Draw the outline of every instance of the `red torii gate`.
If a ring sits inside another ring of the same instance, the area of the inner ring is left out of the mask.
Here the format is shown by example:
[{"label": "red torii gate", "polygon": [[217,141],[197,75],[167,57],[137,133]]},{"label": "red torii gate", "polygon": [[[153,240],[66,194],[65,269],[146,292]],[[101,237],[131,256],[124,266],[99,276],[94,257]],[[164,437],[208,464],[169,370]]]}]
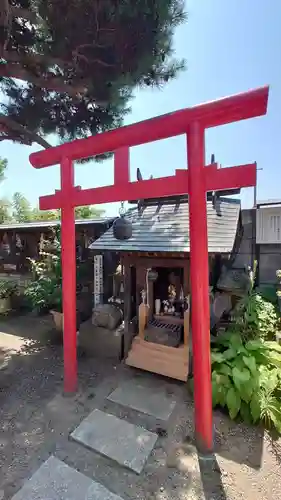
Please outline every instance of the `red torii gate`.
[{"label": "red torii gate", "polygon": [[[206,199],[206,192],[252,186],[256,185],[256,163],[222,169],[218,169],[216,164],[205,168],[205,129],[266,114],[269,88],[263,87],[255,90],[178,111],[83,139],[78,140],[29,155],[30,161],[35,168],[42,168],[60,163],[61,188],[52,195],[40,197],[40,210],[61,209],[61,227],[64,325],[64,383],[66,392],[74,392],[77,388],[76,323],[76,271],[74,207],[84,205],[123,201],[129,199],[143,199],[185,194],[189,194],[190,251],[190,266],[192,309],[192,323],[195,417],[195,433],[198,447],[204,451],[212,450],[213,441],[212,418],[212,402],[210,356],[210,324],[208,284],[208,249]],[[137,182],[130,182],[129,163],[129,148],[135,146],[186,133],[187,141],[188,169],[176,171],[176,175]],[[74,172],[73,161],[107,152],[114,152],[114,184],[109,186],[83,190],[74,186]]]}]

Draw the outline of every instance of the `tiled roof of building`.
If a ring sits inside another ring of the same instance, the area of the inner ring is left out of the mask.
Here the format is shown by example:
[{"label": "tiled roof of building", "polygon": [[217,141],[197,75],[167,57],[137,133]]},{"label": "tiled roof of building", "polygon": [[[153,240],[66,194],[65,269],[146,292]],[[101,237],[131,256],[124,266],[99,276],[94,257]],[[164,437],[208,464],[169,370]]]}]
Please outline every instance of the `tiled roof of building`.
[{"label": "tiled roof of building", "polygon": [[[133,232],[132,237],[128,240],[121,241],[114,238],[112,227],[107,231],[103,235],[90,245],[90,249],[97,250],[132,251],[143,251],[148,252],[152,251],[163,252],[190,252],[189,235],[189,208],[187,202],[163,203],[160,201],[158,205],[146,205],[143,210],[131,209],[126,213],[126,217],[131,220],[133,227]],[[219,198],[214,208],[212,201],[207,201],[208,233],[208,247],[210,253],[230,253],[233,248],[235,240],[240,211],[240,201],[238,200],[223,198]]]},{"label": "tiled roof of building", "polygon": [[[38,220],[38,221],[19,223],[8,223],[0,224],[0,230],[20,230],[39,229],[55,227],[61,224],[61,220],[54,220],[42,221]],[[95,224],[103,224],[110,223],[115,219],[112,217],[100,217],[102,218],[88,219],[76,219],[75,224],[77,226],[85,226]]]}]

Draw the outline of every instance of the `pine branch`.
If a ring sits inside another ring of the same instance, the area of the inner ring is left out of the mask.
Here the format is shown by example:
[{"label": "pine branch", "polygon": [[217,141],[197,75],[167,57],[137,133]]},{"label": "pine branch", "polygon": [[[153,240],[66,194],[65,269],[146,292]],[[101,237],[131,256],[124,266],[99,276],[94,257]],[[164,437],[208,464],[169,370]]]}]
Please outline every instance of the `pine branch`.
[{"label": "pine branch", "polygon": [[4,129],[8,131],[5,136],[2,136],[1,140],[6,140],[2,137],[9,139],[10,131],[15,131],[21,136],[23,136],[23,140],[31,141],[28,144],[35,142],[42,146],[42,147],[46,149],[51,147],[51,145],[41,137],[37,134],[29,130],[25,127],[7,116],[2,114],[0,117],[0,124],[4,125]]},{"label": "pine branch", "polygon": [[26,65],[34,65],[38,64],[46,66],[51,66],[68,67],[73,67],[73,61],[63,61],[62,59],[56,58],[51,56],[32,53],[21,54],[15,51],[7,51],[7,49],[4,53],[3,58],[8,62],[16,63],[20,63]]},{"label": "pine branch", "polygon": [[63,78],[54,76],[50,73],[46,74],[47,78],[43,77],[39,77],[35,76],[25,69],[16,64],[8,63],[0,65],[0,77],[6,77],[19,79],[33,84],[36,86],[60,93],[66,93],[73,97],[77,97],[82,94],[86,94],[87,90],[86,82],[81,82],[78,84],[69,85],[64,82]]}]

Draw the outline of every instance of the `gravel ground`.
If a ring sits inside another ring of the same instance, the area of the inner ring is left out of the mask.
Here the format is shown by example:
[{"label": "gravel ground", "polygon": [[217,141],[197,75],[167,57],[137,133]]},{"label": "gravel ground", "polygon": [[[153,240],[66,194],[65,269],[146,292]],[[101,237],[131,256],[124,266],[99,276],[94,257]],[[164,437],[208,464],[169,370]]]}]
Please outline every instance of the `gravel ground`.
[{"label": "gravel ground", "polygon": [[[74,397],[64,397],[62,379],[63,371],[61,346],[45,345],[51,326],[48,319],[22,317],[9,319],[0,322],[0,352],[4,351],[6,362],[0,371],[0,417],[1,421],[0,440],[0,498],[9,499],[48,457],[52,454],[83,473],[97,480],[124,499],[175,500],[217,500],[222,499],[243,500],[280,498],[281,484],[281,440],[273,442],[262,430],[231,422],[227,417],[218,412],[214,414],[216,455],[208,461],[198,459],[193,443],[193,404],[187,392],[185,385],[145,373],[84,356],[79,359],[79,391]],[[69,439],[69,433],[95,408],[101,409],[158,433],[159,438],[142,474],[139,476],[88,450]],[[163,389],[177,400],[176,408],[167,425],[149,416],[124,408],[106,400],[106,396],[121,382],[132,378],[148,380],[154,386]]]}]

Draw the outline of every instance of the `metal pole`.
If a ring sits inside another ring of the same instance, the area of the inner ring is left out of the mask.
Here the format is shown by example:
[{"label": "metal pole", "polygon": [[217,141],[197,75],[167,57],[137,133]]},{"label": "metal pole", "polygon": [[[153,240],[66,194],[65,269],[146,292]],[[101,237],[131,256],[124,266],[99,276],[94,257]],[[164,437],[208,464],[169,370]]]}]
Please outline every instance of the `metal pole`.
[{"label": "metal pole", "polygon": [[[257,202],[257,179],[256,182],[254,186],[254,208],[256,208]],[[263,170],[263,168],[258,168],[255,170],[259,171]]]},{"label": "metal pole", "polygon": [[63,333],[64,359],[64,389],[66,393],[74,393],[77,389],[77,350],[76,345],[77,341],[76,328],[76,256],[75,233],[75,221],[74,208],[71,203],[72,193],[74,185],[74,168],[71,160],[65,157],[61,163],[61,189],[62,199],[61,222],[61,248],[62,270],[63,313],[64,320]]},{"label": "metal pole", "polygon": [[196,443],[199,451],[205,454],[212,451],[213,445],[212,402],[210,349],[210,317],[209,294],[208,240],[207,229],[207,215],[205,181],[204,171],[205,161],[204,129],[197,123],[193,123],[187,133],[188,145],[189,197],[190,252],[191,301],[191,314],[193,357],[194,391],[195,415],[195,431]]}]

